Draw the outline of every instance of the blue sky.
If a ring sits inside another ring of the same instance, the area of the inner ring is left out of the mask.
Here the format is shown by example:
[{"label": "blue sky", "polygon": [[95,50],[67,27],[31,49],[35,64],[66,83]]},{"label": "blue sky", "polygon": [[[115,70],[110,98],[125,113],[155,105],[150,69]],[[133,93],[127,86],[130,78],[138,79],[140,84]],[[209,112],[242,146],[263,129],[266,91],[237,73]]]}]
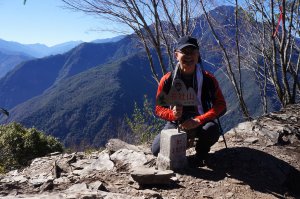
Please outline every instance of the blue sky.
[{"label": "blue sky", "polygon": [[106,31],[99,31],[99,29],[105,28],[104,24],[110,24],[92,16],[85,15],[84,13],[76,12],[69,10],[63,8],[64,3],[59,0],[27,0],[26,5],[23,5],[23,0],[0,0],[0,38],[9,41],[15,41],[24,44],[42,43],[50,46],[69,41],[73,41],[80,40],[88,42],[97,39],[109,38],[117,35],[117,33],[110,33]]}]

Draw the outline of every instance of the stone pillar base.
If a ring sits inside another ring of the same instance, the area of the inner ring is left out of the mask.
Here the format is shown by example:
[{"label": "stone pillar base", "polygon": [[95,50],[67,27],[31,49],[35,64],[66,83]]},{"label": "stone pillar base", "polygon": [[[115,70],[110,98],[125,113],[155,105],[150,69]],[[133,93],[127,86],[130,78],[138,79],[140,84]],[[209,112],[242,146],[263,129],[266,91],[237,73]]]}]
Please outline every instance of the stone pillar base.
[{"label": "stone pillar base", "polygon": [[186,152],[187,138],[186,133],[182,131],[178,132],[178,129],[168,129],[166,130],[162,130],[160,140],[160,153],[158,154],[157,163],[158,169],[163,170],[169,170],[169,169],[173,170],[185,168],[187,165]]}]

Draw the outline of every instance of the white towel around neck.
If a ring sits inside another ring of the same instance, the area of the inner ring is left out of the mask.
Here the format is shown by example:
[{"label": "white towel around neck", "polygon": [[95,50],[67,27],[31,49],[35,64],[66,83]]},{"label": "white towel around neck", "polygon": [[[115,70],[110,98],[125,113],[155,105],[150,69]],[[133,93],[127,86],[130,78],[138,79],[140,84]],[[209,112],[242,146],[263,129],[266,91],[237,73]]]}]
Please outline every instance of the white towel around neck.
[{"label": "white towel around neck", "polygon": [[203,77],[203,75],[201,67],[198,65],[196,65],[196,70],[197,86],[198,90],[197,91],[197,99],[198,103],[197,108],[200,115],[204,114],[202,103],[201,97],[202,93]]}]

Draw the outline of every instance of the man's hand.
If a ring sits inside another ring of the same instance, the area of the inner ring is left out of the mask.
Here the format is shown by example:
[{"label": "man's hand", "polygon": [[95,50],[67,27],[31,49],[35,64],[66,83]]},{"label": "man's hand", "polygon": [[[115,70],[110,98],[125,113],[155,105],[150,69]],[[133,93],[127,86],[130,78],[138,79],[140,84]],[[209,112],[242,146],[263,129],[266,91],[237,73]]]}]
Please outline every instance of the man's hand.
[{"label": "man's hand", "polygon": [[196,128],[201,125],[201,122],[197,119],[192,118],[187,120],[186,121],[179,125],[179,127],[183,129],[184,130],[188,130]]},{"label": "man's hand", "polygon": [[172,109],[174,117],[176,118],[176,120],[180,119],[182,115],[183,106],[174,106]]}]

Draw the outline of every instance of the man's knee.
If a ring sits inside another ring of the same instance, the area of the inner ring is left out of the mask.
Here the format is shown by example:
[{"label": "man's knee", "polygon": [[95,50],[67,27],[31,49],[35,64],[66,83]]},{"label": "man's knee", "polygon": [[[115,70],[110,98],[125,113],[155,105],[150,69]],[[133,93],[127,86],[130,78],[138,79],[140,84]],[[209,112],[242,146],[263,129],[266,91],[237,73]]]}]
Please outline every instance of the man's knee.
[{"label": "man's knee", "polygon": [[167,122],[164,127],[163,130],[172,129],[176,129],[177,127],[175,123],[171,122]]},{"label": "man's knee", "polygon": [[205,124],[202,129],[203,129],[203,132],[209,136],[207,137],[209,137],[213,138],[218,139],[220,135],[220,130],[218,124],[214,122],[209,122]]},{"label": "man's knee", "polygon": [[158,154],[160,150],[160,134],[158,134],[154,139],[152,144],[151,151],[154,156],[158,156]]},{"label": "man's knee", "polygon": [[208,122],[201,128],[205,131],[210,131],[219,132],[219,127],[217,123],[213,122]]},{"label": "man's knee", "polygon": [[201,131],[198,135],[198,144],[197,142],[198,147],[210,148],[213,145],[218,141],[220,135],[219,128],[217,124],[213,122],[208,122],[203,126]]}]

